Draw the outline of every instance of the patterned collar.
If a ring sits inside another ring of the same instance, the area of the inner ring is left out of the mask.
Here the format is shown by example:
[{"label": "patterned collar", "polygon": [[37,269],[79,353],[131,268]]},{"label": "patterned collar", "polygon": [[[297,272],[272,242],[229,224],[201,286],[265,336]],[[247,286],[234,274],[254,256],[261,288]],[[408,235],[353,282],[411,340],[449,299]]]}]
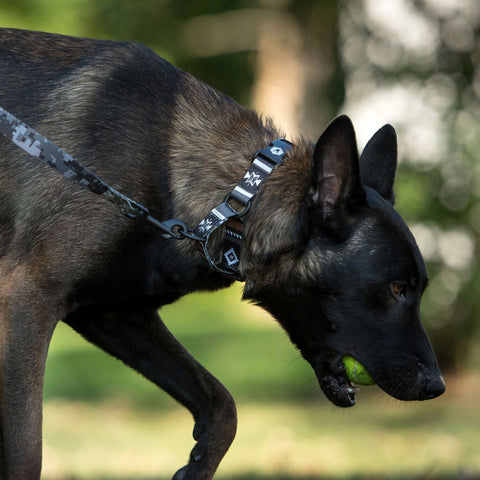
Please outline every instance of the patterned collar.
[{"label": "patterned collar", "polygon": [[[292,147],[292,143],[284,139],[279,139],[274,141],[267,147],[256,152],[254,159],[249,169],[231,193],[229,193],[223,202],[212,210],[208,214],[193,230],[194,235],[201,246],[201,250],[211,269],[218,272],[241,281],[243,280],[239,270],[243,232],[243,218],[249,210],[253,199],[262,185],[277,166],[281,164],[283,158]],[[208,250],[208,245],[211,234],[224,223],[225,229],[222,247],[222,254],[220,263],[215,263]],[[241,211],[235,210],[230,204],[231,198],[237,201],[244,207]]]}]

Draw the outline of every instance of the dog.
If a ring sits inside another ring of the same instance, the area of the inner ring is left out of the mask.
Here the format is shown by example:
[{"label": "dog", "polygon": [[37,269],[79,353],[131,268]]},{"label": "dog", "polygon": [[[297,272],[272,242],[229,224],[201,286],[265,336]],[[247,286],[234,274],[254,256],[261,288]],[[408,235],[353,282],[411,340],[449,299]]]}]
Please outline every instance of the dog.
[{"label": "dog", "polygon": [[[336,406],[354,406],[356,389],[349,381],[341,359],[348,354],[362,363],[381,389],[399,400],[424,400],[439,396],[446,389],[430,343],[419,319],[419,303],[428,280],[425,265],[411,232],[394,208],[393,186],[397,161],[396,131],[387,124],[372,137],[359,159],[354,129],[347,116],[334,119],[315,144],[298,138],[241,213],[242,241],[237,277],[214,267],[220,263],[223,225],[213,235],[206,254],[199,251],[195,236],[171,239],[148,222],[121,215],[117,206],[87,191],[31,157],[5,138],[0,138],[0,392],[0,479],[5,480],[39,480],[41,469],[42,387],[49,342],[58,321],[65,322],[91,342],[126,363],[167,392],[193,414],[195,444],[187,464],[174,475],[175,480],[210,480],[235,436],[237,419],[234,401],[224,386],[190,355],[163,324],[156,310],[190,292],[224,288],[240,277],[245,283],[243,298],[261,306],[277,320],[314,371],[323,392]],[[118,191],[148,207],[150,215],[162,220],[177,218],[189,226],[197,225],[235,189],[259,151],[284,135],[274,124],[177,68],[139,43],[102,41],[10,29],[0,29],[0,106],[31,125]],[[229,198],[229,205],[240,210],[238,201]],[[250,184],[259,183],[249,175]]]}]

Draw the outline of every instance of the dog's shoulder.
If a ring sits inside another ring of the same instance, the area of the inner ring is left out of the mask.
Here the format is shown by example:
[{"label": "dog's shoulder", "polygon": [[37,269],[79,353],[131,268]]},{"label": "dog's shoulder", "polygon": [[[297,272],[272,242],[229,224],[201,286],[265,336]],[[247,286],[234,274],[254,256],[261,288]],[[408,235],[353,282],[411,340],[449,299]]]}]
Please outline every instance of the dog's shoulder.
[{"label": "dog's shoulder", "polygon": [[[169,98],[173,97],[181,71],[140,42],[101,40],[14,29],[0,29],[0,81],[4,87],[0,94],[0,105],[35,126],[46,117],[56,118],[56,121],[88,117],[91,123],[98,116],[100,124],[105,122],[105,111],[111,111],[114,118],[124,117],[161,99],[161,103],[170,102]],[[41,131],[46,135],[50,134],[48,125]]]}]

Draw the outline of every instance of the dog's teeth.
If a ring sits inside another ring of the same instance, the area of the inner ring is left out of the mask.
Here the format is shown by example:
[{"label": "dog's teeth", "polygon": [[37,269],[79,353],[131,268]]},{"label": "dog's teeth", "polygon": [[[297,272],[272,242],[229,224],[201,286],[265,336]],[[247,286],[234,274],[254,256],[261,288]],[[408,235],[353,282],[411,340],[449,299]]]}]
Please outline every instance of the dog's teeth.
[{"label": "dog's teeth", "polygon": [[353,394],[359,392],[359,388],[353,387],[347,387],[347,391],[349,394]]}]

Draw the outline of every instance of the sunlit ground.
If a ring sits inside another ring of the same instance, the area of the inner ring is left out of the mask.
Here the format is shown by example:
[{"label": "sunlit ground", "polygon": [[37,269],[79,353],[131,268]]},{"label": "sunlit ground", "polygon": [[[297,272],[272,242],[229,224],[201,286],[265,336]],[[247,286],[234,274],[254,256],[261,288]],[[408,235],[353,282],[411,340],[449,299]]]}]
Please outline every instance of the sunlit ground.
[{"label": "sunlit ground", "polygon": [[[218,478],[277,478],[281,474],[297,479],[322,476],[340,478],[362,476],[366,478],[441,478],[447,474],[454,478],[466,478],[467,473],[480,472],[480,438],[478,410],[475,406],[479,391],[477,379],[474,397],[451,396],[430,404],[400,405],[379,396],[360,399],[359,405],[349,412],[337,411],[325,404],[301,403],[239,404],[239,432],[218,473]],[[146,409],[138,409],[113,401],[98,405],[71,402],[53,401],[46,404],[45,424],[44,479],[82,479],[169,478],[185,461],[193,441],[190,435],[192,424],[188,414],[182,409],[174,408],[157,412]]]},{"label": "sunlit ground", "polygon": [[[358,405],[345,411],[334,407],[323,398],[310,371],[276,325],[248,306],[237,304],[238,290],[215,297],[188,298],[181,306],[169,307],[164,316],[180,338],[227,386],[238,400],[239,426],[236,440],[221,465],[217,478],[230,480],[395,479],[443,479],[472,480],[480,477],[480,375],[469,374],[447,380],[448,392],[441,398],[427,402],[403,403],[391,399],[375,387],[364,387],[357,397]],[[90,346],[66,327],[61,327],[55,336],[47,368],[44,420],[44,460],[43,479],[48,480],[132,480],[169,479],[186,461],[193,442],[191,435],[193,424],[190,414],[142,378]],[[213,319],[222,317],[219,324]]]}]

